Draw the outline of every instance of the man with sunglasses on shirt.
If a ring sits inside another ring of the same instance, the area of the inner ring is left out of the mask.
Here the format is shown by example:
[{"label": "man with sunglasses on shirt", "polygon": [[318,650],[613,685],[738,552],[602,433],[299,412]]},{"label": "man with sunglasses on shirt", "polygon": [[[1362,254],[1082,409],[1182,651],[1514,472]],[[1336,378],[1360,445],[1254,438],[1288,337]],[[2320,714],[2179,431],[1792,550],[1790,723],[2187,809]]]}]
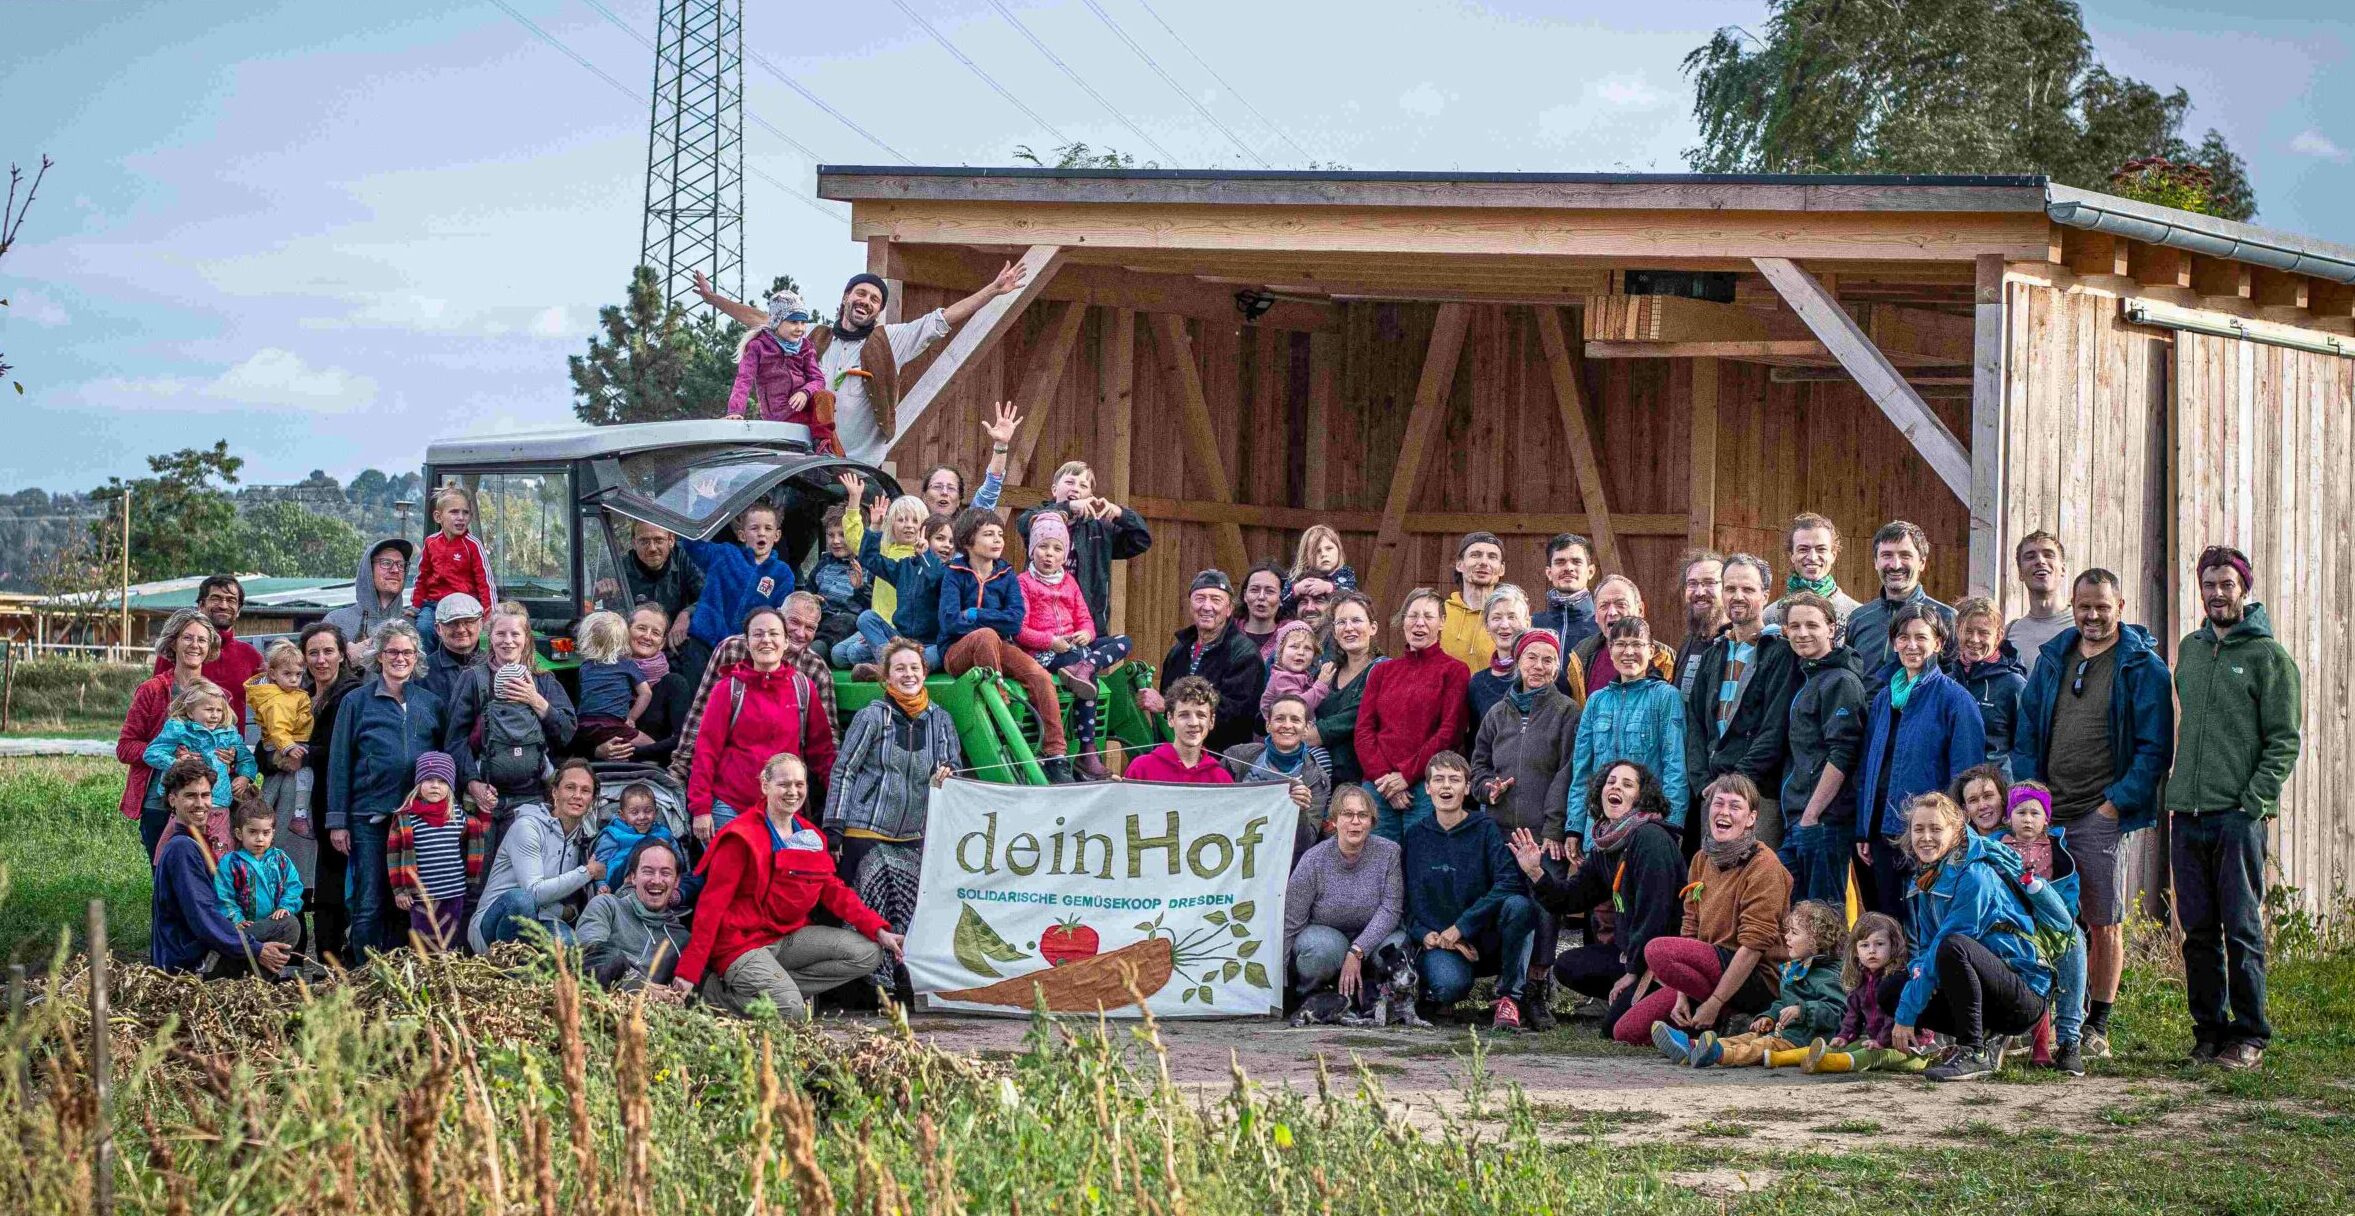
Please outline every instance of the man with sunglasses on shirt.
[{"label": "man with sunglasses on shirt", "polygon": [[2087,935],[2087,1011],[2081,1043],[2087,1059],[2109,1057],[2108,1016],[2117,994],[2122,967],[2124,905],[2119,863],[2120,839],[2157,821],[2159,786],[2171,763],[2175,729],[2171,673],[2146,629],[2122,623],[2126,603],[2119,577],[2099,567],[2079,574],[2072,585],[2073,624],[2046,643],[2021,698],[2013,745],[2014,779],[2043,781],[2052,791],[2052,816],[2081,881],[2079,919]]}]

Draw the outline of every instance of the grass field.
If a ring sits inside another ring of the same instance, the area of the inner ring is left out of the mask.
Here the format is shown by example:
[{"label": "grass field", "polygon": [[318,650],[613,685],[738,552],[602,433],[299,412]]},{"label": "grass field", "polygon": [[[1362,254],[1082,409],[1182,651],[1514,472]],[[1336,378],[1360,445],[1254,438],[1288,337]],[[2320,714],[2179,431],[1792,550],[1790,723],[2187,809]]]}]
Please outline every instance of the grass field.
[{"label": "grass field", "polygon": [[104,664],[46,657],[18,663],[8,695],[10,718],[8,737],[114,738],[118,733],[135,688],[150,674],[145,667],[123,664]]},{"label": "grass field", "polygon": [[[2177,1063],[2190,1041],[2180,982],[2156,947],[2139,952],[2114,1022],[2117,1059],[2094,1065],[2105,1100],[2070,1102],[2091,1088],[2047,1073],[2010,1072],[1959,1097],[1960,1116],[1919,1122],[1919,1079],[1792,1080],[1676,1135],[1652,1133],[1626,1113],[1533,1103],[1488,1071],[1496,1052],[1566,1070],[1642,1063],[1643,1054],[1599,1045],[1584,1021],[1551,1035],[1443,1040],[1462,1088],[1443,1103],[1386,1095],[1398,1067],[1351,1069],[1349,1055],[1382,1040],[1360,1033],[1301,1039],[1329,1057],[1329,1080],[1290,1091],[1248,1081],[1173,1086],[1149,1031],[1077,1021],[1040,1025],[1018,1051],[948,1055],[882,1025],[790,1029],[582,993],[571,1011],[546,960],[395,962],[314,995],[246,983],[201,985],[130,967],[116,985],[118,1211],[730,1212],[748,1210],[815,1213],[1435,1213],[2346,1212],[2355,1209],[2355,950],[2310,925],[2287,924],[2270,996],[2279,1039],[2261,1073],[2191,1072]],[[97,761],[0,761],[0,859],[11,871],[0,927],[16,958],[41,953],[94,892],[111,901],[118,950],[141,950],[146,889],[133,826],[114,814],[119,768]],[[80,1212],[90,1154],[79,1049],[88,1029],[74,966],[0,1045],[0,1107],[19,1122],[0,1142],[0,1212]],[[1634,1084],[1673,1088],[1677,1074],[1645,1065]],[[1777,1131],[1794,1125],[1822,1134],[1795,1149]]]}]

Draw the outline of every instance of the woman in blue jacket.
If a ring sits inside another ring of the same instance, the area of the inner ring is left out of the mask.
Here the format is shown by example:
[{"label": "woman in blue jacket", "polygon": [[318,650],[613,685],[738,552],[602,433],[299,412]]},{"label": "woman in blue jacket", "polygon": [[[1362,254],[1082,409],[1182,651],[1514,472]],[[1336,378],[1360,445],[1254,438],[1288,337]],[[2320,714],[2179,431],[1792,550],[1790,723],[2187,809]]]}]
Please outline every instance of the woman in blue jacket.
[{"label": "woman in blue jacket", "polygon": [[349,859],[349,938],[356,957],[391,945],[396,940],[384,926],[389,890],[386,852],[390,821],[414,783],[414,762],[424,752],[443,749],[446,719],[443,705],[417,676],[422,645],[415,627],[397,619],[380,625],[372,637],[376,674],[354,689],[340,703],[329,753],[325,820],[332,846]]},{"label": "woman in blue jacket", "polygon": [[1984,727],[1978,704],[1964,687],[1941,671],[1939,661],[1947,631],[1944,619],[1927,603],[1904,605],[1892,618],[1889,635],[1899,665],[1887,683],[1874,696],[1867,713],[1867,738],[1858,781],[1857,852],[1872,871],[1872,909],[1896,916],[1904,908],[1907,886],[1916,872],[1914,857],[1900,838],[1905,831],[1905,809],[1917,795],[1946,790],[1960,773],[1985,761]]},{"label": "woman in blue jacket", "polygon": [[1052,677],[1039,662],[1013,641],[1026,618],[1027,606],[1015,569],[1001,558],[1005,547],[1005,524],[995,512],[972,507],[958,515],[952,534],[957,554],[942,576],[938,601],[939,641],[944,672],[957,677],[978,666],[995,670],[1019,683],[1027,694],[1041,728],[1041,762],[1049,781],[1063,784],[1072,780],[1064,727]]},{"label": "woman in blue jacket", "polygon": [[1890,1046],[1910,1050],[1922,1028],[1953,1037],[1958,1050],[1946,1061],[1925,1071],[1926,1078],[1939,1081],[1974,1080],[1991,1075],[2001,1068],[2002,1050],[1988,1047],[1988,1037],[2024,1034],[2044,1016],[2055,973],[2039,954],[2032,934],[2035,922],[2024,895],[2012,885],[2019,881],[2021,861],[2009,848],[1967,830],[1961,809],[1942,793],[1927,793],[1910,802],[1906,842],[1928,878],[1909,891],[1908,907],[1915,944],[1896,1010]]},{"label": "woman in blue jacket", "polygon": [[1631,760],[1658,775],[1667,804],[1666,826],[1681,830],[1687,811],[1686,730],[1684,705],[1676,687],[1660,677],[1651,665],[1652,646],[1647,622],[1641,616],[1625,616],[1606,627],[1602,639],[1616,674],[1613,682],[1588,697],[1577,728],[1565,817],[1565,835],[1584,841],[1591,831],[1586,811],[1586,796],[1592,777],[1614,761]]}]

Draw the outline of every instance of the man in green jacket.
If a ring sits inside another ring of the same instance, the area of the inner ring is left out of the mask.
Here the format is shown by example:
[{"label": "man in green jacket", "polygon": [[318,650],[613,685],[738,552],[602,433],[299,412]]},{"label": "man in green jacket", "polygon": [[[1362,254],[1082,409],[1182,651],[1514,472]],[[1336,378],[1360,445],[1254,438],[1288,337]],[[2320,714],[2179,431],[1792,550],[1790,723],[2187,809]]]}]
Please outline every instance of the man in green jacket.
[{"label": "man in green jacket", "polygon": [[2190,1008],[2196,1029],[2192,1060],[2242,1071],[2260,1065],[2271,1034],[2265,1011],[2265,940],[2261,914],[2266,858],[2266,821],[2278,814],[2280,793],[2299,755],[2302,712],[2301,676],[2292,658],[2274,638],[2263,605],[2249,601],[2253,574],[2246,554],[2227,546],[2210,546],[2200,556],[2196,570],[2207,622],[2181,642],[2176,669],[2180,734],[2165,803],[2172,814],[2171,856]]}]

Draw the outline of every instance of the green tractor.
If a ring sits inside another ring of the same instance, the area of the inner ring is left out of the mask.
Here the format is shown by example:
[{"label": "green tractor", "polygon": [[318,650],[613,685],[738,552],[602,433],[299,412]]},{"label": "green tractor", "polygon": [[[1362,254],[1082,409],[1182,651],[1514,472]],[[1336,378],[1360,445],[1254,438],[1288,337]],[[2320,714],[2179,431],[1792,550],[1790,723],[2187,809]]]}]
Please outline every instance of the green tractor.
[{"label": "green tractor", "polygon": [[[532,613],[541,665],[563,677],[576,665],[570,654],[572,629],[588,611],[629,608],[622,571],[632,524],[646,522],[694,540],[714,539],[752,502],[765,499],[779,509],[783,526],[782,553],[799,570],[823,539],[822,516],[846,496],[836,476],[857,471],[875,492],[896,497],[900,487],[889,473],[864,463],[812,450],[808,430],[800,425],[721,418],[595,427],[586,426],[447,440],[429,446],[424,472],[427,485],[459,484],[474,498],[478,526],[502,594],[525,605]],[[1011,784],[1046,784],[1037,756],[1038,712],[1020,686],[984,669],[956,677],[935,674],[928,682],[933,698],[951,713],[974,777]],[[1104,732],[1133,751],[1167,739],[1166,727],[1138,706],[1136,693],[1154,682],[1152,665],[1132,660],[1098,675]],[[854,681],[836,672],[837,701],[845,718],[882,694],[881,685]],[[1068,694],[1061,694],[1056,712],[1068,713]]]}]

